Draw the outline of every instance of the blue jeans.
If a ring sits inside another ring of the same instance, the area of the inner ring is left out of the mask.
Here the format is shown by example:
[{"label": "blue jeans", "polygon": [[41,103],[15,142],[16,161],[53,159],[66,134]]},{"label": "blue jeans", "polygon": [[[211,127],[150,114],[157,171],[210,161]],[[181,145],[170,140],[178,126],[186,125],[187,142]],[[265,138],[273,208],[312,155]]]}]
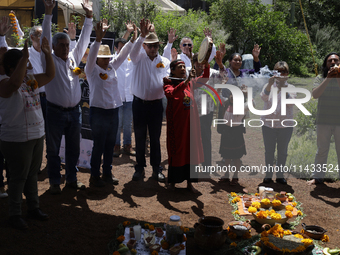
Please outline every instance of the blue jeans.
[{"label": "blue jeans", "polygon": [[94,107],[90,107],[90,113],[89,118],[92,132],[93,144],[91,159],[91,175],[95,177],[100,177],[100,170],[101,158],[103,154],[103,174],[107,175],[111,175],[113,153],[117,132],[118,128],[119,114],[119,108],[111,109],[105,109]]},{"label": "blue jeans", "polygon": [[47,101],[46,130],[46,136],[48,168],[48,173],[50,184],[60,184],[61,174],[60,175],[61,167],[61,161],[59,156],[59,152],[61,143],[62,135],[65,134],[65,159],[66,181],[70,183],[78,180],[77,179],[76,174],[78,170],[76,165],[77,165],[80,152],[80,135],[82,118],[81,120],[81,109],[79,105],[73,108],[63,109]]},{"label": "blue jeans", "polygon": [[[276,146],[277,148],[277,152],[278,156],[276,166],[285,166],[287,155],[288,145],[290,141],[293,131],[293,127],[281,128],[270,128],[266,126],[262,126],[262,131],[265,149],[265,158],[266,166],[273,166],[274,157]],[[266,178],[272,178],[273,172],[266,172]],[[283,172],[277,172],[277,178],[283,178]]]},{"label": "blue jeans", "polygon": [[119,107],[119,123],[117,135],[115,144],[120,146],[121,131],[122,127],[123,129],[123,145],[131,145],[132,122],[132,101],[130,102],[123,102],[123,105]]},{"label": "blue jeans", "polygon": [[150,163],[153,169],[153,172],[157,173],[160,171],[161,153],[160,142],[160,138],[162,126],[163,114],[163,110],[162,99],[156,100],[150,102],[144,101],[134,96],[133,105],[133,117],[135,137],[136,149],[136,157],[137,165],[135,166],[135,170],[141,172],[143,171],[144,167],[146,167],[145,148],[147,132],[149,129],[150,145]]}]

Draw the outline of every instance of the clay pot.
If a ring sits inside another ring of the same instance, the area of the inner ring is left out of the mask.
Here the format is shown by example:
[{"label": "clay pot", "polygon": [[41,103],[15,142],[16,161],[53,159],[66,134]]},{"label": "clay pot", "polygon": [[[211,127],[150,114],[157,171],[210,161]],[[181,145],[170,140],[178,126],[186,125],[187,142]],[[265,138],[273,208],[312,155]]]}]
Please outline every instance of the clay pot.
[{"label": "clay pot", "polygon": [[195,231],[194,238],[196,243],[201,249],[208,250],[214,250],[218,249],[225,243],[227,236],[228,232],[227,230],[223,230],[224,221],[221,219],[216,217],[210,216],[204,216],[206,217],[202,217],[197,221],[199,222],[194,224]]},{"label": "clay pot", "polygon": [[319,226],[313,225],[307,225],[304,223],[301,224],[305,232],[305,234],[311,238],[318,240],[320,240],[327,231],[327,230]]},{"label": "clay pot", "polygon": [[[228,223],[230,229],[230,233],[231,232],[235,233],[238,237],[241,237],[247,232],[251,229],[250,221],[248,219],[246,222],[238,221],[233,221]],[[244,231],[243,229],[239,229],[236,227],[234,226],[240,226],[244,227]]]}]

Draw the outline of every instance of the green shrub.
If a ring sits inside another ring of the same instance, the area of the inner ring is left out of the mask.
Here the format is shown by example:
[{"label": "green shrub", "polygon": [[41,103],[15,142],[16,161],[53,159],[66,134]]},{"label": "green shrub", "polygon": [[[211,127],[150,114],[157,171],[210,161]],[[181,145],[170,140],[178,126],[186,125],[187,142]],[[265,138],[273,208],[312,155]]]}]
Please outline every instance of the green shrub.
[{"label": "green shrub", "polygon": [[315,99],[311,99],[308,103],[304,104],[305,108],[313,115],[309,116],[308,116],[303,113],[300,111],[295,119],[298,123],[296,127],[296,130],[297,134],[302,135],[310,131],[315,131],[316,129],[315,123],[316,119],[317,109],[317,105],[318,101]]}]

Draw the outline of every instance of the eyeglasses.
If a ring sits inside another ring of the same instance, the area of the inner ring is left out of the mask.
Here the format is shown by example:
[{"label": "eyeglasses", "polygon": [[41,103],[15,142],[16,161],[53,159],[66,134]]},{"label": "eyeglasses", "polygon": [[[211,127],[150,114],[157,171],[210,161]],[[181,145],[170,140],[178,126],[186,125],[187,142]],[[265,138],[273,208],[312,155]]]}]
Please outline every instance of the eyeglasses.
[{"label": "eyeglasses", "polygon": [[155,49],[159,48],[159,44],[144,44],[150,49],[155,48]]},{"label": "eyeglasses", "polygon": [[192,44],[188,43],[190,44],[187,44],[185,43],[181,45],[184,47],[189,46],[187,47],[192,47]]},{"label": "eyeglasses", "polygon": [[289,72],[286,70],[276,70],[280,73],[283,74],[287,74]]}]

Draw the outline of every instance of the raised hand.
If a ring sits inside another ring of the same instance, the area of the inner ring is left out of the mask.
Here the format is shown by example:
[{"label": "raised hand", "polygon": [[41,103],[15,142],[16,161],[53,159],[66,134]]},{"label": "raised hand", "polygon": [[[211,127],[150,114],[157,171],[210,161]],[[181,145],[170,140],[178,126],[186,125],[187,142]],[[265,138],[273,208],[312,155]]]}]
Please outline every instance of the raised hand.
[{"label": "raised hand", "polygon": [[137,39],[138,31],[137,32],[138,29],[136,25],[134,24],[133,23],[134,32],[132,38],[131,36],[131,41],[132,43]]},{"label": "raised hand", "polygon": [[189,75],[186,81],[187,82],[191,80],[191,79],[196,77],[196,71],[194,68],[190,70]]},{"label": "raised hand", "polygon": [[111,26],[108,26],[106,22],[107,22],[107,20],[98,22],[94,28],[95,28],[96,37],[96,41],[99,42],[101,42],[102,38],[105,36],[107,29]]},{"label": "raised hand", "polygon": [[140,22],[140,27],[141,37],[146,37],[146,35],[148,35],[150,31],[150,21],[148,19],[146,20],[143,18]]},{"label": "raised hand", "polygon": [[81,4],[83,8],[86,13],[86,17],[88,18],[92,18],[93,16],[92,3],[88,3],[90,2],[87,0],[83,0],[83,3]]},{"label": "raised hand", "polygon": [[255,44],[253,49],[252,52],[253,57],[255,62],[258,62],[259,61],[259,57],[261,49],[258,44]]},{"label": "raised hand", "polygon": [[4,36],[11,28],[12,26],[9,22],[9,17],[7,16],[3,16],[0,21],[0,36]]},{"label": "raised hand", "polygon": [[23,56],[22,57],[28,60],[29,56],[28,45],[28,40],[26,39],[24,44],[24,48],[22,50]]},{"label": "raised hand", "polygon": [[169,43],[173,43],[178,37],[178,34],[176,37],[176,30],[174,28],[170,28],[170,30],[168,32],[168,41]]},{"label": "raised hand", "polygon": [[178,52],[177,52],[176,48],[172,48],[171,51],[171,61],[177,60],[178,56]]},{"label": "raised hand", "polygon": [[135,30],[134,25],[134,23],[130,21],[129,20],[126,24],[125,22],[126,29],[129,34],[133,32]]},{"label": "raised hand", "polygon": [[54,8],[56,5],[56,1],[54,0],[43,0],[45,8],[45,14],[48,15],[52,15],[52,12]]},{"label": "raised hand", "polygon": [[220,43],[219,48],[220,53],[221,51],[222,57],[223,58],[226,53],[225,43]]},{"label": "raised hand", "polygon": [[212,38],[212,30],[208,29],[210,28],[206,28],[203,30],[205,37],[209,37]]},{"label": "raised hand", "polygon": [[149,28],[149,32],[155,32],[155,28],[154,24],[150,22]]},{"label": "raised hand", "polygon": [[223,65],[223,61],[222,63],[223,59],[223,55],[221,51],[219,49],[217,52],[216,50],[215,60],[219,67],[221,68]]},{"label": "raised hand", "polygon": [[41,49],[42,51],[45,55],[50,54],[51,54],[51,49],[49,45],[48,39],[45,36],[42,40],[41,45]]},{"label": "raised hand", "polygon": [[74,23],[68,23],[68,29],[64,29],[64,30],[69,36],[71,40],[75,39],[76,37],[76,27]]}]

